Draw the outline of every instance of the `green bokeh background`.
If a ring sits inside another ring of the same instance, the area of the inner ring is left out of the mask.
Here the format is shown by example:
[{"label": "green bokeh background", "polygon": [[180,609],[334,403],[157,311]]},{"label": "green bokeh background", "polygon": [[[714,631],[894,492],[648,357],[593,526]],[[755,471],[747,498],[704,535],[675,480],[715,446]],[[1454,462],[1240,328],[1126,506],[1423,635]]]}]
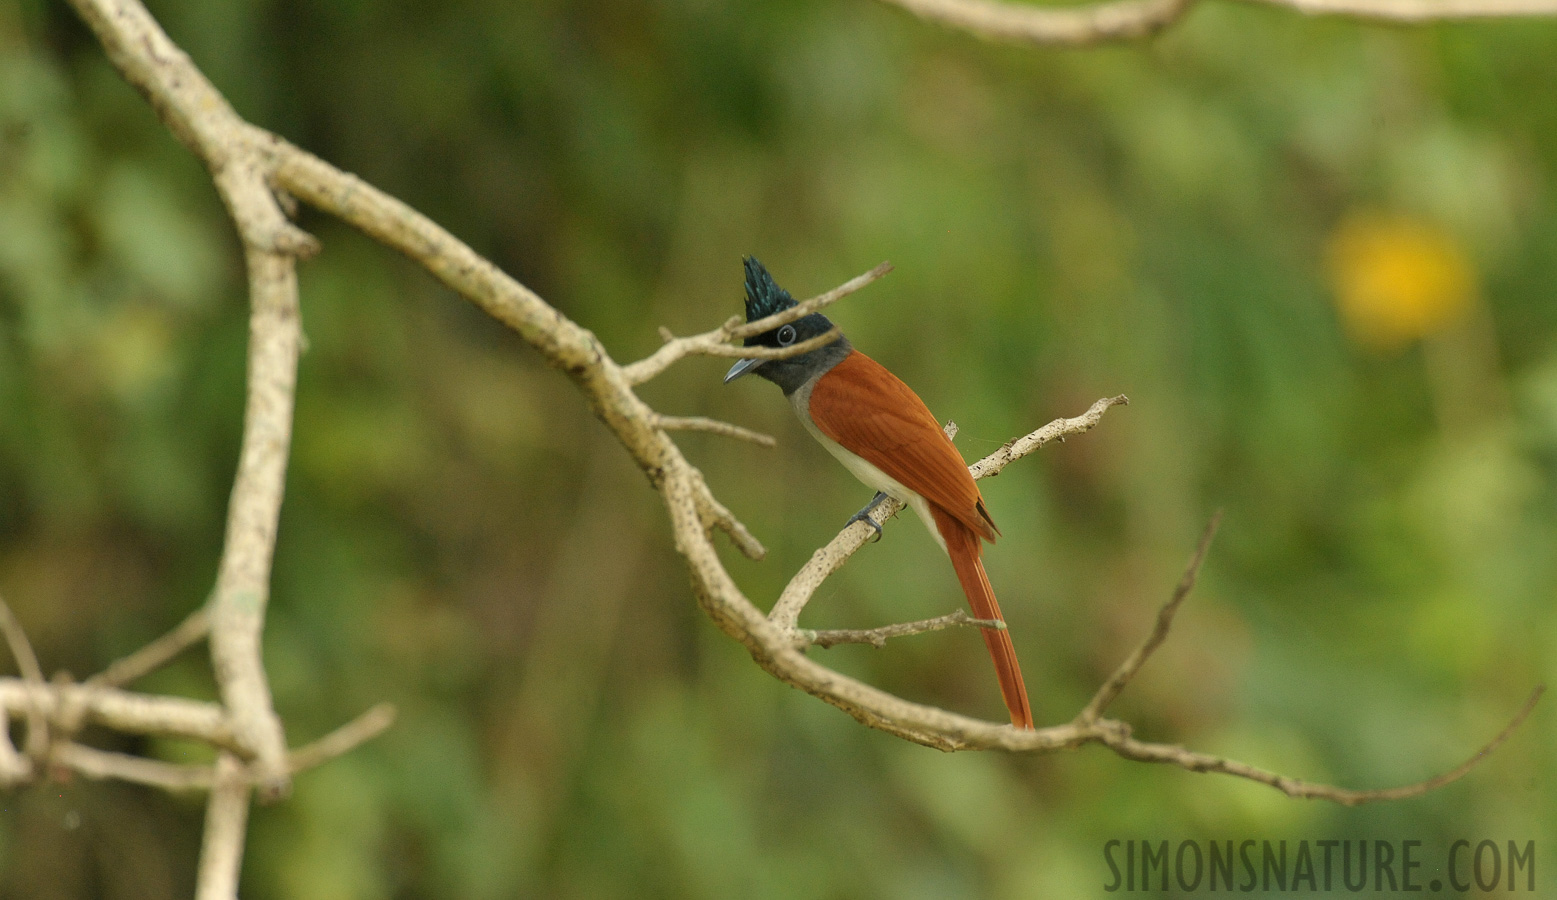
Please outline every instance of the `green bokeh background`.
[{"label": "green bokeh background", "polygon": [[[1312,779],[1365,788],[1413,781],[1459,763],[1557,668],[1557,23],[1529,21],[1392,29],[1208,0],[1159,39],[1067,52],[991,46],[864,0],[584,2],[157,2],[151,10],[243,114],[417,206],[599,336],[622,361],[653,351],[659,325],[690,334],[739,311],[741,254],[756,253],[801,297],[890,259],[897,271],[835,310],[850,338],[913,385],[972,457],[1108,393],[1132,397],[1095,431],[1013,466],[983,489],[1006,537],[986,555],[1042,722],[1067,720],[1146,629],[1212,511],[1226,509],[1223,530],[1171,640],[1116,706],[1140,733]],[[308,741],[381,699],[402,711],[392,732],[299,780],[290,801],[254,812],[242,892],[251,898],[934,898],[1103,896],[1107,839],[1422,839],[1429,867],[1455,838],[1536,841],[1539,880],[1552,891],[1557,720],[1548,704],[1479,771],[1428,797],[1356,809],[1293,800],[1251,783],[1125,762],[1098,748],[1048,757],[937,753],[875,732],[766,676],[697,612],[656,497],[569,384],[512,336],[406,262],[324,216],[302,214],[326,249],[300,269],[307,340],[265,653],[292,743]],[[239,248],[204,171],[158,122],[63,3],[0,0],[0,584],[49,668],[86,675],[171,626],[202,600],[214,576],[241,421],[246,313]],[[869,495],[805,435],[776,391],[756,381],[721,386],[719,361],[695,359],[642,389],[664,413],[712,415],[776,434],[777,450],[692,434],[680,440],[717,492],[771,549],[760,564],[724,552],[738,583],[763,604]],[[0,897],[166,897],[190,893],[203,810],[199,799],[73,779],[0,796]],[[1324,261],[1337,224],[1367,209],[1413,218],[1449,235],[1474,266],[1477,302],[1423,341],[1383,350],[1349,338]],[[905,518],[825,586],[804,620],[813,627],[874,625],[949,612],[962,599],[924,530]],[[981,643],[969,632],[817,652],[826,663],[909,697],[999,719],[1003,714]],[[146,690],[213,696],[201,652],[142,682]],[[208,758],[192,744],[91,733],[98,745],[178,761]]]}]

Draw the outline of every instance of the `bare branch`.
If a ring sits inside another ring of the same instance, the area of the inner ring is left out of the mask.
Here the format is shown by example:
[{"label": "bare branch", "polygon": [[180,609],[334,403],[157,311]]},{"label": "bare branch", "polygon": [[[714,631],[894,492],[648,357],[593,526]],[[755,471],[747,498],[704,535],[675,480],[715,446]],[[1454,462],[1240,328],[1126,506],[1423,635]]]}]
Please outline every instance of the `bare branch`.
[{"label": "bare branch", "polygon": [[34,705],[50,722],[78,725],[82,722],[92,722],[114,730],[137,734],[161,734],[192,738],[226,749],[243,752],[221,707],[216,704],[175,697],[158,696],[77,684],[51,684],[38,686],[12,678],[0,678],[0,707],[11,712],[25,711]]},{"label": "bare branch", "polygon": [[1086,723],[1097,719],[1136,675],[1147,660],[1166,639],[1177,611],[1194,587],[1203,561],[1222,518],[1220,509],[1207,523],[1191,559],[1169,600],[1160,608],[1152,631],[1099,689],[1089,703],[1078,716],[1078,722]]},{"label": "bare branch", "polygon": [[178,793],[209,790],[213,781],[214,771],[213,766],[178,764],[99,749],[72,742],[64,742],[55,744],[50,755],[50,764],[66,768],[93,780],[117,780],[144,785]]},{"label": "bare branch", "polygon": [[248,127],[181,49],[175,45],[141,4],[132,0],[71,0],[72,6],[93,31],[117,70],[146,97],[166,125],[210,170],[214,182],[246,245],[261,251],[289,256],[309,256],[318,251],[318,241],[289,222],[266,183],[262,164],[243,134]]},{"label": "bare branch", "polygon": [[884,261],[872,269],[824,293],[800,302],[795,306],[755,321],[737,325],[728,329],[730,339],[739,340],[763,334],[783,325],[797,321],[838,301],[880,279],[893,270],[892,264]]},{"label": "bare branch", "polygon": [[315,767],[344,754],[387,730],[395,721],[398,712],[392,704],[380,703],[370,708],[352,720],[326,735],[290,753],[288,764],[290,772],[294,774]]},{"label": "bare branch", "polygon": [[996,451],[969,466],[970,472],[976,480],[997,475],[1005,466],[1028,455],[1054,440],[1064,441],[1068,437],[1086,433],[1097,425],[1106,411],[1115,406],[1128,405],[1129,399],[1124,394],[1097,400],[1080,416],[1055,420],[1024,436],[1008,442]]},{"label": "bare branch", "polygon": [[749,558],[759,560],[766,556],[766,548],[728,508],[713,495],[700,471],[688,465],[683,464],[688,471],[688,476],[693,486],[693,499],[705,528],[715,528],[727,534],[738,549]]},{"label": "bare branch", "polygon": [[[770,611],[768,618],[773,625],[786,632],[795,632],[800,614],[812,596],[825,580],[843,566],[874,534],[874,529],[861,520],[849,524],[827,544],[815,552],[807,563],[791,578]],[[878,527],[884,526],[886,521],[903,509],[903,504],[894,498],[888,497],[877,504],[867,517]]]},{"label": "bare branch", "polygon": [[215,591],[211,603],[211,657],[223,699],[231,713],[234,731],[267,778],[260,794],[271,799],[288,791],[284,733],[274,708],[259,649],[290,440],[300,333],[295,260],[318,251],[317,240],[290,223],[269,183],[270,161],[253,128],[237,116],[228,103],[137,0],[71,0],[124,77],[148,98],[162,120],[206,165],[244,244],[252,311],[244,431]]},{"label": "bare branch", "polygon": [[667,430],[687,430],[707,432],[750,442],[769,448],[776,446],[776,440],[771,436],[729,423],[705,417],[683,417],[659,415],[655,419],[657,427]]},{"label": "bare branch", "polygon": [[26,782],[32,778],[34,771],[32,761],[18,752],[11,741],[9,731],[10,718],[7,710],[0,705],[0,787],[10,787]]},{"label": "bare branch", "polygon": [[[1112,0],[1075,6],[1042,7],[1002,0],[881,0],[904,9],[925,20],[970,33],[991,41],[1041,46],[1086,46],[1147,37],[1181,20],[1198,0]],[[1557,15],[1557,0],[1242,0],[1242,2],[1290,9],[1309,16],[1331,15],[1385,23],[1416,24],[1445,21]]]},{"label": "bare branch", "polygon": [[45,679],[37,657],[25,633],[8,604],[0,597],[0,631],[3,631],[6,641],[24,679],[36,685],[45,685]]},{"label": "bare branch", "polygon": [[1311,16],[1335,15],[1364,20],[1404,24],[1420,24],[1441,21],[1523,17],[1541,17],[1557,15],[1557,0],[1243,0],[1243,2],[1286,8]]},{"label": "bare branch", "polygon": [[[172,763],[103,750],[71,742],[56,744],[49,761],[93,779],[116,779],[177,792],[209,790],[215,781],[215,767],[208,765]],[[378,704],[329,734],[292,752],[288,759],[288,770],[293,775],[317,766],[346,753],[381,733],[393,723],[396,713],[391,704]],[[243,774],[252,786],[255,782],[255,774],[245,767]]]},{"label": "bare branch", "polygon": [[[5,639],[24,679],[31,689],[27,692],[29,701],[25,710],[27,721],[24,750],[28,758],[34,760],[41,759],[50,742],[47,718],[42,708],[39,694],[46,686],[42,670],[33,648],[23,629],[8,604],[0,597],[0,631],[4,632]],[[5,734],[4,741],[9,747],[9,734]]]},{"label": "bare branch", "polygon": [[666,343],[650,357],[621,367],[630,384],[639,385],[656,377],[676,362],[690,355],[701,355],[732,358],[781,359],[807,352],[837,340],[838,333],[835,329],[785,348],[743,347],[730,343],[761,334],[804,317],[842,299],[884,276],[892,270],[890,263],[884,262],[873,269],[825,293],[801,302],[794,307],[750,323],[742,323],[739,317],[731,317],[720,328],[697,335],[678,338],[661,328],[661,335]]},{"label": "bare branch", "polygon": [[882,0],[887,3],[901,7],[923,19],[968,32],[992,41],[1043,46],[1081,46],[1146,37],[1177,21],[1194,5],[1195,0],[1117,0],[1074,7],[1040,7],[997,0]]},{"label": "bare branch", "polygon": [[163,666],[186,648],[205,638],[209,631],[209,611],[207,605],[202,604],[173,629],[150,643],[111,664],[101,672],[88,678],[83,684],[88,687],[122,687]]},{"label": "bare branch", "polygon": [[717,331],[703,335],[681,338],[671,336],[661,349],[649,357],[623,367],[624,373],[631,384],[638,385],[656,377],[677,361],[691,355],[731,358],[783,359],[802,354],[834,342],[841,334],[836,327],[824,333],[787,347],[775,348],[758,346],[746,347],[725,342],[728,338],[720,340],[710,336],[721,333]]},{"label": "bare branch", "polygon": [[196,884],[196,900],[236,900],[245,840],[251,788],[249,778],[241,762],[233,754],[223,753],[217,758],[214,783],[209,796]]},{"label": "bare branch", "polygon": [[[1505,742],[1526,719],[1545,690],[1544,686],[1537,686],[1504,730],[1457,767],[1427,780],[1392,788],[1364,790],[1354,790],[1305,781],[1280,775],[1236,761],[1194,752],[1177,746],[1136,741],[1130,737],[1127,726],[1104,729],[1096,739],[1124,758],[1145,762],[1165,763],[1196,772],[1215,772],[1243,778],[1267,785],[1295,798],[1328,800],[1346,806],[1355,806],[1375,802],[1404,799],[1421,795],[1461,779]],[[1113,720],[1097,720],[1094,725],[1108,725]]]},{"label": "bare branch", "polygon": [[251,249],[248,253],[251,299],[248,393],[238,467],[229,508],[227,530],[216,586],[210,604],[212,665],[236,735],[255,760],[264,781],[259,790],[264,800],[283,796],[290,788],[283,728],[274,708],[262,660],[261,639],[290,443],[301,332],[295,266],[289,257]]},{"label": "bare branch", "polygon": [[1007,624],[997,619],[978,619],[959,609],[949,614],[934,618],[868,629],[815,630],[797,629],[797,647],[816,646],[826,649],[839,644],[852,643],[870,644],[879,649],[885,647],[888,639],[942,630],[953,627],[966,626],[1004,630]]}]

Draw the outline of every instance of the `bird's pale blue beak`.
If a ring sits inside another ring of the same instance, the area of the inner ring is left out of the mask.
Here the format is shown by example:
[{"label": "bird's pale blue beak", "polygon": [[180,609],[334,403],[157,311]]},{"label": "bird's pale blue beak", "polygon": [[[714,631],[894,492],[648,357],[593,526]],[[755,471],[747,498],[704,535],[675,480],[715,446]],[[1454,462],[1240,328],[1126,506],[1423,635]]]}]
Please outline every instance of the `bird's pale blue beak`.
[{"label": "bird's pale blue beak", "polygon": [[747,373],[765,361],[761,359],[747,358],[740,360],[734,364],[724,377],[723,382],[726,384]]}]

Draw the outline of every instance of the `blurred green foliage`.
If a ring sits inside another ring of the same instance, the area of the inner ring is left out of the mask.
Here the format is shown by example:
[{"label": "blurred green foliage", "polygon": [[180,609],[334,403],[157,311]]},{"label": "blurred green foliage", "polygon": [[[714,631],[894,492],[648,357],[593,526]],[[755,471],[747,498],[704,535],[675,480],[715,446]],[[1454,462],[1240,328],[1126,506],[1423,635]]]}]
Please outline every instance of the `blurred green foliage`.
[{"label": "blurred green foliage", "polygon": [[[756,252],[798,296],[816,293],[889,258],[897,272],[836,309],[845,331],[959,425],[968,457],[1112,392],[1133,398],[1090,435],[1044,451],[984,487],[1006,538],[987,555],[1042,721],[1068,719],[1144,631],[1213,508],[1228,510],[1201,584],[1168,644],[1117,705],[1144,735],[1351,787],[1401,784],[1451,766],[1498,729],[1534,684],[1557,675],[1557,23],[1530,21],[1395,30],[1208,1],[1159,39],[1113,48],[1056,52],[989,46],[867,2],[156,2],[151,10],[242,113],[426,211],[631,360],[655,348],[655,326],[701,331],[739,310],[740,255]],[[301,269],[307,344],[266,648],[279,706],[298,744],[383,699],[403,712],[390,734],[300,779],[291,801],[255,812],[243,882],[246,897],[1082,897],[1102,894],[1106,839],[1313,838],[1533,840],[1548,857],[1557,831],[1550,708],[1465,781],[1418,800],[1350,810],[1289,800],[1264,787],[1120,761],[1098,748],[1049,758],[937,753],[878,734],[765,676],[697,613],[654,496],[569,386],[516,340],[408,264],[322,216],[303,214],[326,251]],[[237,243],[201,167],[164,130],[62,3],[0,0],[0,584],[50,667],[86,675],[169,627],[202,600],[214,573],[241,418],[245,308]],[[62,782],[6,795],[0,808],[0,897],[57,898],[187,896],[202,822],[200,801],[121,785]],[[716,361],[690,360],[643,391],[665,413],[713,415],[778,434],[776,451],[689,434],[687,452],[772,551],[760,564],[725,555],[751,597],[766,598],[868,495],[810,441],[776,393],[755,381],[721,387]],[[827,585],[806,617],[813,626],[881,624],[948,612],[962,601],[922,530],[904,520]],[[971,633],[952,632],[820,653],[828,663],[910,697],[1002,719],[987,659]],[[149,690],[212,695],[199,652],[144,681]],[[1348,325],[1353,295],[1404,322],[1380,342]],[[96,735],[104,747],[199,760],[191,745]]]}]

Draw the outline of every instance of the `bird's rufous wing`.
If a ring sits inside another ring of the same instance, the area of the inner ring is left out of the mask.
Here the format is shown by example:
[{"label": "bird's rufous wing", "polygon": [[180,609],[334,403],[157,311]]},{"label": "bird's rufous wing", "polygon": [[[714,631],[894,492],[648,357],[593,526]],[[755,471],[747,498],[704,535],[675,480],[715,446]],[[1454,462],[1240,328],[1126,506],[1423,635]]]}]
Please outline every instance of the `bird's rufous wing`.
[{"label": "bird's rufous wing", "polygon": [[984,539],[994,541],[998,532],[984,507],[981,496],[960,454],[918,395],[883,366],[856,350],[818,380],[809,396],[810,417],[822,433],[949,514]]}]

